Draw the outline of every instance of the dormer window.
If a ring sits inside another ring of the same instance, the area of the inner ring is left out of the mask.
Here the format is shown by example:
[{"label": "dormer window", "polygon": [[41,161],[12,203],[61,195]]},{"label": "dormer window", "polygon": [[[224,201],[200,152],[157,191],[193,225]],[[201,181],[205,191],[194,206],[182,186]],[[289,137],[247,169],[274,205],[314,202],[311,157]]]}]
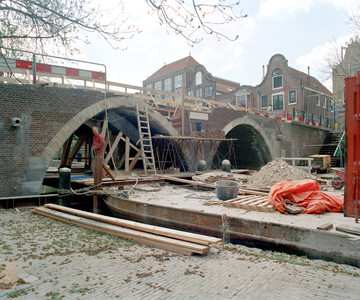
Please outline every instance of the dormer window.
[{"label": "dormer window", "polygon": [[283,88],[283,78],[282,71],[279,69],[277,69],[273,71],[272,76],[273,89]]},{"label": "dormer window", "polygon": [[201,72],[197,72],[196,75],[196,80],[195,78],[196,82],[196,85],[201,85],[202,83],[202,73]]}]

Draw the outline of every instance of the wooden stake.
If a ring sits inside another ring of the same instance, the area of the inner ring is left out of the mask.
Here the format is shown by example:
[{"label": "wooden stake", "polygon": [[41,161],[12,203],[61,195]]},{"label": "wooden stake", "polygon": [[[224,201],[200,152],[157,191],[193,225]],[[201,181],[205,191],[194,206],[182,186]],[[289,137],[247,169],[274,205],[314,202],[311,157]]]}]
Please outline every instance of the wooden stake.
[{"label": "wooden stake", "polygon": [[110,176],[113,181],[116,181],[115,177],[114,177],[110,171],[106,168],[106,164],[105,166],[103,162],[102,166],[107,174]]},{"label": "wooden stake", "polygon": [[125,171],[129,171],[129,159],[130,145],[130,141],[129,137],[126,137],[125,148]]},{"label": "wooden stake", "polygon": [[[94,185],[99,185],[95,187],[94,190],[101,190],[102,188],[102,184],[101,186],[102,180],[102,171],[103,161],[102,163],[103,158],[100,156],[95,156],[94,161]],[[101,214],[101,200],[97,198],[99,197],[97,195],[93,195],[93,213]]]},{"label": "wooden stake", "polygon": [[84,148],[84,152],[86,159],[85,157],[84,163],[85,167],[88,166],[88,140],[86,137],[85,142]]}]

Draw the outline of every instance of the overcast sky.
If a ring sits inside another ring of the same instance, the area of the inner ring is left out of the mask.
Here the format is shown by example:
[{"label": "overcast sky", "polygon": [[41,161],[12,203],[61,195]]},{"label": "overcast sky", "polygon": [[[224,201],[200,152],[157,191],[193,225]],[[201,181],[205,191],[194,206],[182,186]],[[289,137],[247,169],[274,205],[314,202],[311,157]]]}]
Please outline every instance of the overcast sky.
[{"label": "overcast sky", "polygon": [[[81,44],[80,49],[84,53],[77,58],[106,64],[108,73],[108,80],[129,84],[141,86],[144,80],[164,65],[186,57],[191,51],[191,56],[206,67],[209,72],[215,76],[238,82],[242,84],[256,85],[260,83],[262,78],[262,65],[267,65],[271,57],[277,53],[283,54],[288,61],[289,66],[307,73],[307,66],[311,67],[311,74],[322,81],[321,74],[317,71],[322,61],[328,52],[330,43],[337,41],[339,47],[349,40],[352,35],[349,28],[347,15],[356,4],[355,0],[241,0],[238,11],[247,14],[247,18],[241,19],[221,29],[231,37],[239,35],[239,39],[233,42],[223,39],[219,42],[214,35],[203,35],[203,40],[200,44],[190,47],[185,39],[171,31],[167,32],[166,27],[160,26],[156,15],[149,15],[147,5],[144,0],[124,0],[125,11],[129,16],[129,20],[135,24],[142,32],[134,35],[132,39],[123,41],[119,46],[128,50],[114,50],[101,39],[92,35],[90,45]],[[111,0],[105,2],[110,5]]]}]

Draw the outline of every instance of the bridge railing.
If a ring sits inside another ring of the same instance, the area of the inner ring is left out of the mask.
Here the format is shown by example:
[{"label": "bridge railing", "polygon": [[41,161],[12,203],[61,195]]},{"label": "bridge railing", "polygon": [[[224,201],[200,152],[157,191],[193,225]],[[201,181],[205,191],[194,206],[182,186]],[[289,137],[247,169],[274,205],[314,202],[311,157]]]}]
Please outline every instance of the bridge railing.
[{"label": "bridge railing", "polygon": [[[112,92],[119,95],[129,95],[137,97],[154,106],[163,105],[178,108],[182,108],[182,97],[184,97],[184,108],[201,111],[206,111],[216,107],[224,107],[236,110],[251,112],[251,109],[236,106],[226,103],[222,103],[212,100],[189,96],[186,94],[173,93],[131,85],[99,79],[79,76],[55,74],[46,72],[37,71],[36,74],[38,78],[36,85],[44,85],[67,88],[84,89]],[[12,72],[8,72],[9,68],[0,63],[0,72],[5,73],[0,78],[0,82],[12,84],[33,84],[33,75],[30,74],[29,69],[12,68]],[[10,60],[10,64],[14,64],[14,62]],[[14,76],[14,74],[19,74],[20,76]]]}]

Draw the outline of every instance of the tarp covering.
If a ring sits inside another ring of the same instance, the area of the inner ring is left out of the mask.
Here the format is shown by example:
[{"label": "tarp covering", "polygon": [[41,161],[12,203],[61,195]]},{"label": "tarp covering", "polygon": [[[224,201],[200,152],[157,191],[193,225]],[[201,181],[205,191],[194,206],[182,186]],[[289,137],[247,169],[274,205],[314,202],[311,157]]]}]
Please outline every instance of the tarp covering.
[{"label": "tarp covering", "polygon": [[285,206],[290,204],[285,204],[285,199],[289,200],[293,203],[306,209],[302,213],[313,214],[320,214],[326,212],[342,212],[344,204],[344,196],[330,194],[321,191],[317,181],[310,179],[304,179],[306,180],[290,181],[282,181],[272,186],[268,198],[268,203],[276,208],[279,212],[286,213]]}]

